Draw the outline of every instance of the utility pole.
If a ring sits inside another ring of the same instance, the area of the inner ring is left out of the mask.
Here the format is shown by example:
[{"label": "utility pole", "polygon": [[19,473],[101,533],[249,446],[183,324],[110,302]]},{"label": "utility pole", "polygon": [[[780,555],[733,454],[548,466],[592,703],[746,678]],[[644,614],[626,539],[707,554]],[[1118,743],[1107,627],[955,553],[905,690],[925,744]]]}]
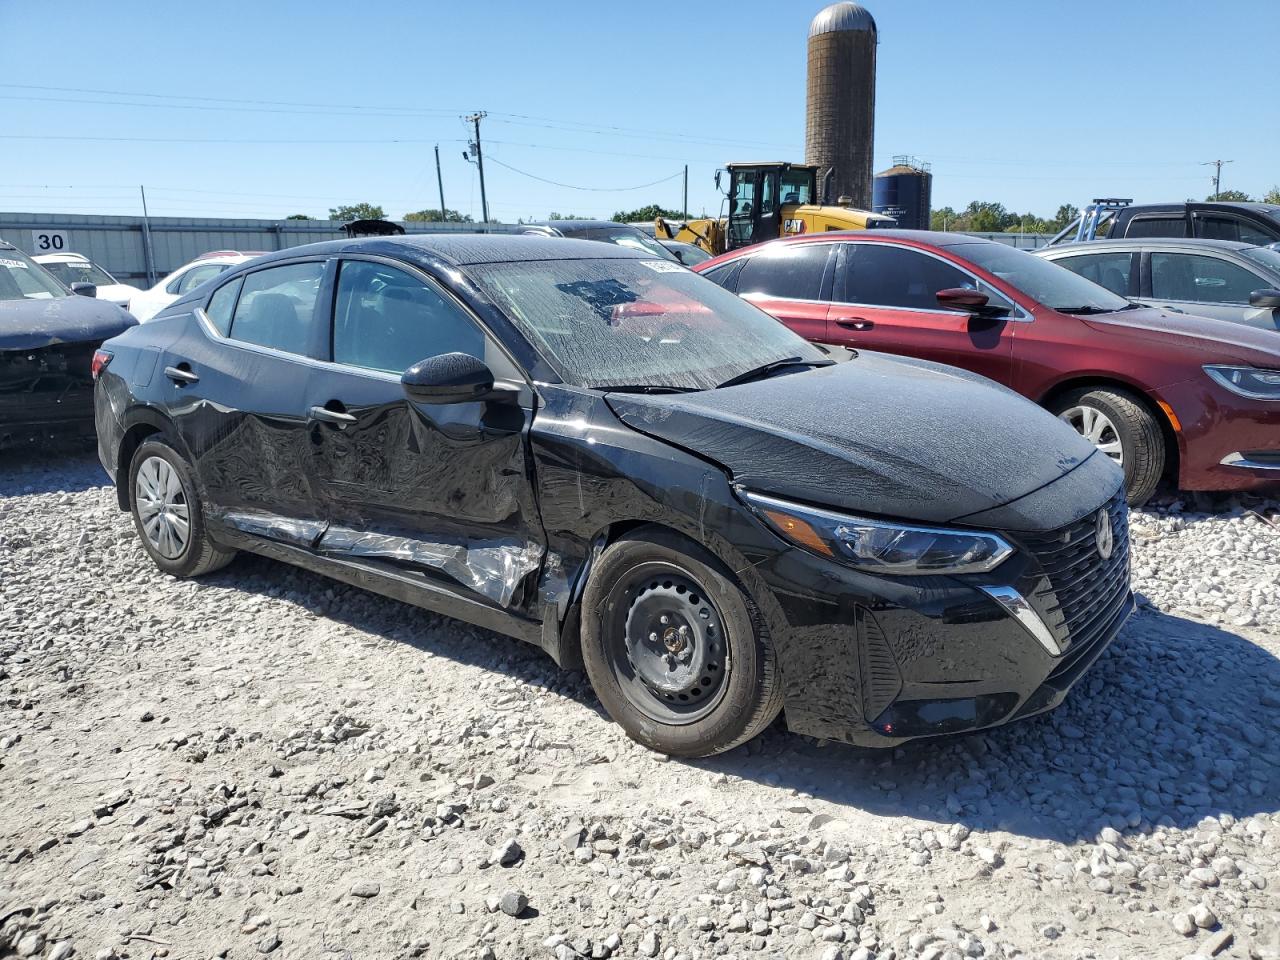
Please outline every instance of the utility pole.
[{"label": "utility pole", "polygon": [[447,216],[443,189],[439,150],[439,145],[435,144],[435,159],[439,192],[441,219],[442,223],[446,222]]},{"label": "utility pole", "polygon": [[485,223],[489,223],[489,215],[487,203],[480,132],[480,121],[486,117],[488,113],[480,111],[464,118],[464,120],[474,124],[475,139],[469,146],[473,152],[475,160],[478,166],[482,205],[482,216]]},{"label": "utility pole", "polygon": [[148,213],[144,186],[140,185],[140,191],[143,213],[143,228],[145,263],[149,285],[153,285],[156,281],[155,276],[154,259]]},{"label": "utility pole", "polygon": [[1213,177],[1214,189],[1213,193],[1215,197],[1221,193],[1220,182],[1222,165],[1235,161],[1231,160],[1220,160],[1203,162],[1199,165],[1211,166],[1215,166],[1215,173]]},{"label": "utility pole", "polygon": [[683,191],[683,195],[682,212],[685,220],[689,220],[688,211],[688,165],[684,164]]}]

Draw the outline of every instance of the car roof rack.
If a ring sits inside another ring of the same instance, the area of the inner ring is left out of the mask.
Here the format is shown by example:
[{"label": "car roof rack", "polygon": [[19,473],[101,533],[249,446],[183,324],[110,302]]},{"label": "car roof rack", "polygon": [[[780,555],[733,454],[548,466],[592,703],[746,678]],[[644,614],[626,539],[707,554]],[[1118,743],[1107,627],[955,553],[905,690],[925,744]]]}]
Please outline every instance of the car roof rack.
[{"label": "car roof rack", "polygon": [[1111,214],[1132,204],[1132,198],[1095,198],[1085,209],[1080,218],[1075,238],[1076,242],[1089,241],[1096,239],[1098,229],[1101,225]]}]

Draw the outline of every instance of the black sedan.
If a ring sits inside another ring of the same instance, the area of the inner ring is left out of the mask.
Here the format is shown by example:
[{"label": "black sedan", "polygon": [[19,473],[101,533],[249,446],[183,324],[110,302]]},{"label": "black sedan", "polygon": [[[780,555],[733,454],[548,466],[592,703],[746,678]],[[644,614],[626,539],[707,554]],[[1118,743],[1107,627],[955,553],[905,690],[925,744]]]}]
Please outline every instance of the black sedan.
[{"label": "black sedan", "polygon": [[96,347],[137,322],[116,304],[92,299],[96,291],[92,284],[75,284],[76,297],[45,269],[10,244],[0,241],[0,449],[43,443],[51,439],[88,439],[94,432],[93,385],[90,366]]},{"label": "black sedan", "polygon": [[868,353],[838,363],[754,307],[678,265],[613,245],[535,236],[419,236],[324,243],[281,251],[235,268],[104,346],[96,398],[100,456],[156,565],[175,576],[195,576],[224,566],[238,549],[267,555],[536,644],[567,668],[583,666],[608,712],[638,741],[673,755],[709,755],[747,741],[783,711],[791,730],[870,746],[1001,723],[1053,708],[1105,648],[1130,612],[1127,522],[1119,469],[1067,426],[1014,393],[956,368]]}]

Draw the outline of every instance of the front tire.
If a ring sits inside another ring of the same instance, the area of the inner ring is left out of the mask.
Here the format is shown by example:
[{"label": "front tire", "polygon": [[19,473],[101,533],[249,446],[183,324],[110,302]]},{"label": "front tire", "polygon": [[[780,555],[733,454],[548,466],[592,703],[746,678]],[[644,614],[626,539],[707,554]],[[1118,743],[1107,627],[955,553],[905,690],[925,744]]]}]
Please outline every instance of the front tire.
[{"label": "front tire", "polygon": [[719,560],[701,546],[662,528],[641,528],[607,548],[594,567],[582,600],[582,647],[587,676],[609,715],[635,740],[652,749],[675,756],[700,757],[727,751],[754,737],[775,719],[782,707],[782,686],[768,630],[752,599]]},{"label": "front tire", "polygon": [[233,559],[235,552],[218,546],[208,537],[196,485],[188,465],[175,449],[161,439],[148,439],[139,446],[131,460],[129,474],[129,498],[134,524],[146,552],[160,569],[174,576],[183,578],[199,576],[224,567]]},{"label": "front tire", "polygon": [[1100,388],[1084,388],[1063,395],[1051,408],[1053,412],[1118,464],[1123,469],[1129,506],[1140,506],[1153,495],[1165,470],[1166,453],[1164,435],[1154,415],[1137,397],[1119,390]]}]

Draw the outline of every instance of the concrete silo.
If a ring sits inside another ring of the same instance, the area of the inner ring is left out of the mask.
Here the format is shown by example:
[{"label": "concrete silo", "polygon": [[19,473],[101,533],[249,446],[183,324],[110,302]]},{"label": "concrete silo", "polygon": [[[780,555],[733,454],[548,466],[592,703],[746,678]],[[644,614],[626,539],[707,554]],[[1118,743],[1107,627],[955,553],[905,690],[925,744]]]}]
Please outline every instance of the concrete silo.
[{"label": "concrete silo", "polygon": [[819,192],[827,191],[823,199],[833,203],[846,196],[856,208],[870,209],[872,200],[872,163],[874,123],[877,29],[869,11],[854,2],[839,2],[824,8],[811,22],[808,38],[807,105],[806,114],[806,163],[818,167]]}]

